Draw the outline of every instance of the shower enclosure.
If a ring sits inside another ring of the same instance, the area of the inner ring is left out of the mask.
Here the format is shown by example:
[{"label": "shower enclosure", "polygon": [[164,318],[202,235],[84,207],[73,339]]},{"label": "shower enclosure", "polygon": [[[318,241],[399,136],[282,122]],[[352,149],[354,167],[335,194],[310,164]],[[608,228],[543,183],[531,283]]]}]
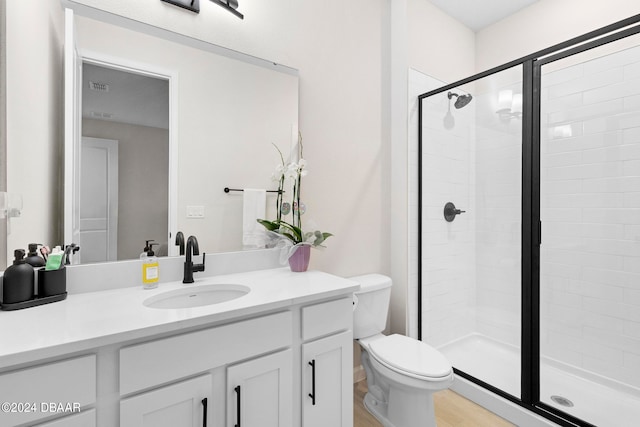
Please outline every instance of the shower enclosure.
[{"label": "shower enclosure", "polygon": [[459,376],[563,426],[635,426],[640,418],[640,34],[639,15],[419,96],[418,337],[446,354]]}]

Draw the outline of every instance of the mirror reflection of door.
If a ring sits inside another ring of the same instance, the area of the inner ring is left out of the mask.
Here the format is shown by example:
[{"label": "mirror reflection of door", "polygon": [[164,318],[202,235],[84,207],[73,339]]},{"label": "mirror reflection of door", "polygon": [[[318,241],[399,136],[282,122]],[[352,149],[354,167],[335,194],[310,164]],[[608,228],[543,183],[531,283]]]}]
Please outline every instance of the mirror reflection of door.
[{"label": "mirror reflection of door", "polygon": [[[138,258],[143,249],[146,240],[153,240],[161,245],[156,255],[166,255],[168,230],[169,152],[169,81],[130,70],[84,61],[82,69],[82,131],[80,199],[80,258],[82,263],[121,260]],[[106,140],[116,142],[116,148],[105,149]]]},{"label": "mirror reflection of door", "polygon": [[80,215],[79,244],[82,250],[79,254],[81,262],[101,262],[117,260],[118,214],[118,141],[103,139],[83,137],[81,146],[80,197]]}]

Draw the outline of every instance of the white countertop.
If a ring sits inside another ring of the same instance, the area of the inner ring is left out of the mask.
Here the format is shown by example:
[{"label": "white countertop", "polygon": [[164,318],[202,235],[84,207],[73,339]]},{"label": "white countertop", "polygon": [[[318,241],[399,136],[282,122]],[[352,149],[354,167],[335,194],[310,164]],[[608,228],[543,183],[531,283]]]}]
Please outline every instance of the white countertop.
[{"label": "white countertop", "polygon": [[[67,300],[26,309],[13,311],[0,311],[0,369],[9,366],[81,351],[102,346],[188,328],[249,317],[258,313],[284,308],[297,304],[348,294],[357,290],[359,286],[357,282],[316,271],[295,273],[286,268],[241,273],[201,278],[195,277],[195,283],[187,285],[177,282],[162,283],[156,289],[146,290],[139,286],[103,291],[68,295]],[[238,284],[247,286],[252,290],[247,294],[234,300],[206,306],[180,309],[166,309],[150,308],[143,305],[144,299],[163,292],[201,284]]]}]

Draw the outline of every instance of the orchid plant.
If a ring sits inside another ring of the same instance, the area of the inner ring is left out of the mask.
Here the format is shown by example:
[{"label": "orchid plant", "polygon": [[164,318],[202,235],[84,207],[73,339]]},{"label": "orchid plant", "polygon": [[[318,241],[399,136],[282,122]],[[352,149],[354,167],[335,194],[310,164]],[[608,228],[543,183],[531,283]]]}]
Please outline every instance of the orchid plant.
[{"label": "orchid plant", "polygon": [[[302,177],[306,176],[308,172],[306,168],[307,163],[303,156],[303,150],[301,133],[298,137],[298,161],[291,162],[287,165],[285,162],[283,154],[277,146],[273,144],[280,156],[281,162],[276,167],[271,179],[278,183],[278,191],[276,201],[276,220],[272,221],[261,219],[256,220],[269,231],[275,233],[289,240],[294,246],[298,245],[323,246],[322,243],[333,234],[326,232],[322,232],[318,230],[307,232],[303,232],[302,227],[301,216],[304,212],[305,208],[301,201],[301,189]],[[292,204],[283,201],[284,190],[287,179],[293,181]],[[291,223],[283,220],[283,216],[289,213],[291,206],[293,206]]]}]

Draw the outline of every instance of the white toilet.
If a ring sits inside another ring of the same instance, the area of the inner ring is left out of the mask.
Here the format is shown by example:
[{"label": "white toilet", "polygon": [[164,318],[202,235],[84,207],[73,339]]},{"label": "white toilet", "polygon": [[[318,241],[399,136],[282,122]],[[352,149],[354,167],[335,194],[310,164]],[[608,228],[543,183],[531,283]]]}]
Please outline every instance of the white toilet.
[{"label": "white toilet", "polygon": [[451,364],[439,351],[420,341],[404,336],[395,334],[387,336],[381,334],[386,325],[391,289],[391,278],[378,274],[370,274],[350,278],[361,285],[360,291],[354,293],[354,338],[357,339],[362,349],[362,364],[366,372],[368,391],[364,399],[364,406],[386,427],[436,427],[432,393],[448,388],[452,384],[454,376]]}]

